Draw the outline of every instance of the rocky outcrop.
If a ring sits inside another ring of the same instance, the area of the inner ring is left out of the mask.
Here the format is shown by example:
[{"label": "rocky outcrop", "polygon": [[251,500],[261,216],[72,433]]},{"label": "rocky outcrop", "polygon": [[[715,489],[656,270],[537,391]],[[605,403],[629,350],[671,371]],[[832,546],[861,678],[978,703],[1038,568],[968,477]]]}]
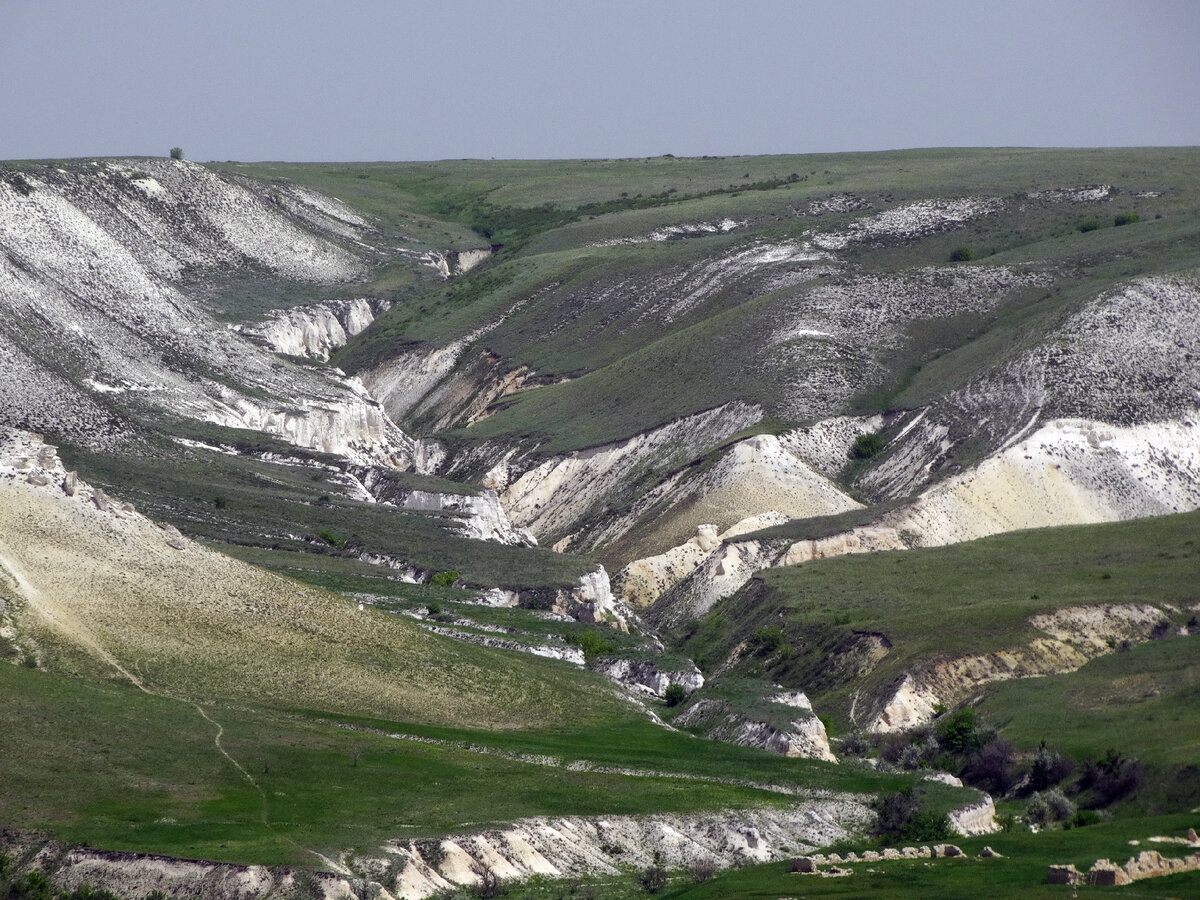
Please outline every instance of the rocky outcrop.
[{"label": "rocky outcrop", "polygon": [[678,684],[689,694],[703,687],[705,678],[693,662],[687,668],[674,670],[662,667],[660,663],[651,659],[622,659],[600,659],[593,665],[595,669],[621,685],[657,698],[662,698],[671,684]]},{"label": "rocky outcrop", "polygon": [[238,326],[236,330],[260,339],[273,351],[289,355],[328,360],[331,352],[345,345],[349,339],[365,330],[379,314],[391,306],[389,301],[359,298],[350,300],[334,301],[276,311],[261,323]]},{"label": "rocky outcrop", "polygon": [[1148,604],[1107,604],[1088,607],[1068,607],[1032,617],[1029,624],[1048,636],[1018,647],[930,663],[903,674],[897,683],[888,688],[867,728],[874,732],[904,731],[933,721],[935,705],[953,704],[988,682],[1065,673],[1079,668],[1095,657],[1112,652],[1118,641],[1143,642],[1171,620],[1163,610]]},{"label": "rocky outcrop", "polygon": [[712,444],[753,424],[762,416],[759,407],[736,402],[670,423],[655,430],[618,442],[549,459],[521,473],[506,472],[501,499],[512,521],[529,528],[541,540],[566,535],[556,546],[560,549],[586,550],[621,536],[636,521],[641,503],[636,503],[632,514],[610,519],[602,527],[588,529],[585,534],[573,531],[595,514],[593,510],[629,493],[633,473],[659,472],[659,478],[669,476],[704,452]]},{"label": "rocky outcrop", "polygon": [[480,885],[485,870],[504,880],[523,880],[537,874],[553,878],[586,875],[615,875],[627,867],[644,867],[656,861],[668,867],[683,867],[698,859],[710,860],[718,867],[772,861],[790,852],[824,845],[864,827],[871,814],[860,802],[844,799],[806,801],[788,810],[754,810],[643,817],[619,816],[523,820],[507,830],[449,837],[439,841],[390,843],[387,855],[375,865],[381,868],[392,862],[403,862],[393,891],[398,898],[419,898],[460,885]]},{"label": "rocky outcrop", "polygon": [[819,759],[831,762],[838,762],[829,745],[824,724],[814,713],[804,694],[793,691],[777,702],[792,709],[782,713],[779,719],[786,719],[786,725],[769,723],[739,712],[726,701],[711,699],[698,700],[676,718],[673,723],[678,726],[701,729],[702,733],[710,739],[761,749],[786,756]]},{"label": "rocky outcrop", "polygon": [[975,836],[999,832],[1002,828],[995,820],[995,808],[993,800],[986,792],[977,803],[961,808],[952,811],[949,815],[952,828],[959,834],[963,836]]},{"label": "rocky outcrop", "polygon": [[[366,271],[359,260],[327,236],[307,229],[280,207],[239,181],[224,179],[198,165],[161,160],[120,160],[28,169],[17,180],[0,176],[0,423],[55,433],[86,447],[110,449],[136,433],[131,421],[167,415],[265,431],[301,446],[411,468],[419,455],[360,384],[335,370],[287,362],[220,323],[192,296],[194,280],[207,272],[264,269],[277,277],[324,283],[345,281]],[[334,217],[338,204],[331,200],[327,209],[314,209],[312,221]],[[37,330],[17,326],[20,322],[38,322]],[[293,198],[297,204],[313,199],[306,194]],[[360,227],[342,217],[342,228]]]}]

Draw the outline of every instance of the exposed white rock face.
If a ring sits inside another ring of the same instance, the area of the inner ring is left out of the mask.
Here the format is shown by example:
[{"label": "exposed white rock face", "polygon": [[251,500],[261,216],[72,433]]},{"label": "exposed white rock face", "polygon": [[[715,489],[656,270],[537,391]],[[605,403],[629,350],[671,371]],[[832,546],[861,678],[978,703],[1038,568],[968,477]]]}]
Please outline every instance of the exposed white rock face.
[{"label": "exposed white rock face", "polygon": [[628,623],[632,616],[628,609],[612,595],[608,573],[601,564],[596,571],[580,577],[580,586],[569,591],[560,591],[553,608],[555,612],[567,615],[579,621],[610,625],[622,631],[628,631]]},{"label": "exposed white rock face", "polygon": [[727,217],[721,220],[712,222],[701,222],[679,225],[667,225],[642,235],[632,237],[614,238],[598,242],[592,246],[613,246],[653,242],[657,242],[727,233],[747,224],[745,220],[735,220]]},{"label": "exposed white rock face", "polygon": [[[502,496],[502,501],[513,522],[527,527],[540,538],[569,532],[597,502],[603,502],[623,485],[634,469],[659,468],[666,474],[688,462],[712,443],[737,432],[757,421],[762,416],[760,407],[735,402],[710,411],[681,419],[653,431],[619,442],[550,459],[514,479],[509,475],[509,483]],[[615,537],[629,526],[631,522],[612,524],[602,532],[605,538]],[[595,546],[602,535],[593,533],[571,543],[582,547]]]},{"label": "exposed white rock face", "polygon": [[[619,572],[616,579],[621,597],[635,606],[647,606],[693,573],[714,552],[730,558],[730,565],[721,567],[723,576],[738,565],[721,542],[730,543],[736,536],[798,518],[830,515],[862,507],[830,480],[845,464],[853,437],[882,425],[882,417],[851,419],[845,417],[782,435],[758,435],[737,443],[702,477],[674,490],[676,504],[683,508],[682,521],[711,516],[708,523],[699,525],[694,536],[665,552],[631,562]],[[718,536],[713,521],[734,523]],[[826,471],[818,471],[804,456]]]},{"label": "exposed white rock face", "polygon": [[[906,549],[912,546],[937,546],[1018,529],[1124,520],[1200,508],[1200,414],[1180,420],[1125,427],[1078,419],[1049,421],[1032,432],[1023,428],[1016,442],[962,474],[938,482],[907,505],[883,516],[877,523],[820,539],[787,543],[731,540],[732,535],[722,535],[722,543],[705,555],[696,539],[658,556],[633,562],[617,575],[619,593],[634,604],[648,597],[665,597],[654,616],[664,622],[677,622],[706,613],[720,598],[734,594],[758,569],[853,553]],[[909,440],[896,439],[899,448],[885,477],[912,484],[929,477],[928,460],[918,452],[908,455],[905,449],[926,448],[935,440],[943,453],[949,447],[946,428],[931,426],[921,412],[901,431]],[[905,699],[889,716],[896,721],[910,721]],[[922,702],[925,716],[936,699]],[[904,475],[900,470],[925,459]]]},{"label": "exposed white rock face", "polygon": [[687,670],[663,670],[652,660],[606,659],[598,662],[595,666],[596,670],[622,685],[658,698],[662,698],[671,684],[679,684],[690,694],[704,686],[704,677],[698,668],[693,664]]},{"label": "exposed white rock face", "polygon": [[[395,891],[397,896],[414,900],[461,885],[478,885],[481,870],[491,870],[502,879],[521,880],[536,875],[567,877],[591,874],[616,875],[627,866],[644,867],[659,858],[668,867],[682,867],[697,859],[711,859],[718,867],[767,861],[832,842],[866,827],[872,813],[857,799],[807,800],[786,811],[769,809],[642,817],[619,816],[522,820],[507,830],[458,835],[436,842],[436,851],[426,853],[420,842],[394,843],[387,848],[389,856],[406,862]],[[429,860],[440,859],[436,868]]]},{"label": "exposed white rock face", "polygon": [[985,793],[978,802],[967,807],[955,810],[949,813],[952,828],[961,836],[975,836],[994,833],[1001,831],[1001,826],[995,820],[995,807],[992,797]]},{"label": "exposed white rock face", "polygon": [[814,245],[826,250],[840,250],[852,244],[885,238],[909,240],[958,227],[972,219],[995,213],[1003,209],[1004,203],[1000,198],[960,198],[926,200],[891,209],[854,221],[846,232],[817,234],[811,239]]},{"label": "exposed white rock face", "polygon": [[1200,507],[1200,416],[1183,420],[1122,427],[1081,419],[1050,421],[1024,439],[963,474],[941,482],[922,494],[912,506],[888,517],[886,524],[914,535],[921,545],[931,546],[967,540],[1009,530],[1053,525],[1098,523],[1185,511]]},{"label": "exposed white rock face", "polygon": [[1027,193],[1028,198],[1034,200],[1057,202],[1095,202],[1108,199],[1111,192],[1111,186],[1106,184],[1097,184],[1046,190]]},{"label": "exposed white rock face", "polygon": [[331,352],[345,345],[349,339],[365,330],[378,314],[390,306],[389,301],[374,301],[363,298],[335,301],[277,311],[261,323],[239,326],[237,330],[260,338],[274,351],[290,355],[327,360]]},{"label": "exposed white rock face", "polygon": [[399,504],[402,508],[424,511],[445,511],[458,514],[463,522],[462,530],[465,536],[482,540],[489,540],[511,545],[536,546],[536,539],[525,529],[512,527],[494,491],[486,489],[478,494],[469,495],[422,491],[413,491]]},{"label": "exposed white rock face", "polygon": [[[261,429],[303,446],[411,467],[415,450],[359,384],[331,370],[288,364],[216,322],[175,284],[182,272],[257,264],[286,277],[324,282],[347,279],[363,271],[359,261],[327,239],[301,229],[292,219],[245,188],[192,164],[142,160],[34,171],[0,180],[0,351],[0,420],[55,430],[85,446],[111,447],[129,433],[125,415],[146,409],[238,427]],[[33,338],[17,328],[20,322],[40,323]]]},{"label": "exposed white rock face", "polygon": [[435,269],[445,279],[468,272],[487,260],[492,255],[491,247],[460,250],[441,251],[433,250],[427,252],[420,257],[421,262]]},{"label": "exposed white rock face", "polygon": [[703,728],[705,735],[711,739],[744,746],[754,747],[787,756],[820,759],[831,762],[838,762],[830,747],[823,723],[814,715],[805,695],[796,692],[785,697],[789,702],[782,704],[800,711],[783,727],[752,719],[735,711],[724,701],[707,699],[697,701],[674,720],[677,725]]},{"label": "exposed white rock face", "polygon": [[1112,652],[1112,640],[1147,641],[1155,631],[1169,624],[1169,617],[1160,609],[1150,604],[1108,604],[1088,607],[1071,607],[1032,617],[1028,624],[1047,635],[1022,646],[935,662],[907,672],[896,686],[887,690],[879,705],[879,711],[866,727],[875,732],[905,731],[932,721],[934,704],[952,704],[988,682],[1073,672],[1095,657]]},{"label": "exposed white rock face", "polygon": [[507,318],[528,302],[527,298],[517,302],[503,315],[442,347],[423,346],[400,354],[372,369],[361,372],[360,376],[375,398],[380,401],[391,416],[398,421],[417,409],[424,399],[452,372],[466,348],[501,325]]},{"label": "exposed white rock face", "polygon": [[450,513],[458,519],[461,533],[466,537],[520,546],[536,546],[536,539],[525,529],[512,526],[495,491],[488,489],[475,493],[453,493],[413,489],[398,481],[394,473],[377,465],[352,466],[351,472],[376,501],[409,510]]}]

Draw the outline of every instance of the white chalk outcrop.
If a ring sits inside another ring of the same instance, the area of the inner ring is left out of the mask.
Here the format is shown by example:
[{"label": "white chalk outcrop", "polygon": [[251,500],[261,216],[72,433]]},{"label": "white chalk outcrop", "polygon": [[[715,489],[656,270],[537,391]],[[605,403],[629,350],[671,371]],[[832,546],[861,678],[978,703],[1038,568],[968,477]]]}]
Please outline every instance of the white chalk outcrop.
[{"label": "white chalk outcrop", "polygon": [[1165,611],[1151,604],[1130,603],[1064,608],[1031,617],[1028,625],[1045,636],[1035,638],[1026,644],[982,654],[969,655],[920,665],[902,675],[897,683],[885,691],[873,716],[868,719],[867,730],[880,733],[904,731],[930,723],[935,716],[935,707],[954,704],[989,682],[1058,674],[1076,670],[1092,659],[1113,651],[1119,641],[1144,642],[1171,622]]},{"label": "white chalk outcrop", "polygon": [[[326,283],[343,281],[365,272],[363,263],[336,243],[303,227],[281,209],[238,182],[224,179],[197,165],[159,160],[135,160],[36,168],[0,179],[0,421],[51,430],[87,447],[110,448],[131,435],[129,420],[146,411],[266,431],[302,446],[405,467],[414,466],[414,448],[358,383],[334,370],[287,363],[219,323],[185,292],[183,274],[261,266],[280,277]],[[39,323],[33,335],[19,324]]]},{"label": "white chalk outcrop", "polygon": [[345,345],[351,337],[358,335],[370,325],[379,313],[390,307],[390,302],[357,298],[352,300],[333,301],[291,308],[271,313],[263,322],[236,327],[238,331],[259,338],[273,351],[289,355],[328,360],[331,352]]},{"label": "white chalk outcrop", "polygon": [[782,691],[765,699],[780,711],[769,721],[739,712],[728,702],[717,699],[700,699],[673,720],[674,725],[701,729],[703,734],[710,739],[761,749],[791,757],[801,757],[836,762],[823,722],[816,716],[806,695],[797,691]]},{"label": "white chalk outcrop", "polygon": [[670,685],[677,684],[690,694],[703,687],[705,679],[693,662],[685,668],[670,669],[653,659],[601,659],[594,665],[595,669],[621,685],[657,698],[663,698]]},{"label": "white chalk outcrop", "polygon": [[770,861],[848,837],[864,829],[871,819],[871,812],[855,797],[806,800],[787,810],[760,809],[679,815],[544,818],[521,820],[508,829],[453,836],[441,840],[389,843],[379,868],[394,860],[403,863],[394,891],[397,897],[415,900],[459,886],[478,886],[482,871],[490,871],[503,880],[524,880],[536,875],[558,878],[589,875],[617,875],[627,866],[644,867],[658,860],[668,867],[683,867],[696,860],[710,860],[718,867]]}]

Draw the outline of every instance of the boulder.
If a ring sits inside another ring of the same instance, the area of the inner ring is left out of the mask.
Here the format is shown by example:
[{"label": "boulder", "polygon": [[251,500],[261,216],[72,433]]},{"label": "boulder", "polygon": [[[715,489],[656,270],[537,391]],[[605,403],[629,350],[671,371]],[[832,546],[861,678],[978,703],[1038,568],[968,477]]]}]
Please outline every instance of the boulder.
[{"label": "boulder", "polygon": [[959,857],[964,855],[963,851],[957,846],[952,844],[938,844],[933,847],[932,854],[933,858],[944,858]]},{"label": "boulder", "polygon": [[1065,865],[1049,865],[1047,872],[1046,884],[1080,885],[1082,878],[1081,873],[1077,870],[1073,864]]},{"label": "boulder", "polygon": [[1107,886],[1129,884],[1132,880],[1126,871],[1109,860],[1101,859],[1096,861],[1086,874],[1086,884],[1090,886]]},{"label": "boulder", "polygon": [[1003,855],[994,850],[989,846],[985,846],[980,853],[981,858],[1003,858]]}]

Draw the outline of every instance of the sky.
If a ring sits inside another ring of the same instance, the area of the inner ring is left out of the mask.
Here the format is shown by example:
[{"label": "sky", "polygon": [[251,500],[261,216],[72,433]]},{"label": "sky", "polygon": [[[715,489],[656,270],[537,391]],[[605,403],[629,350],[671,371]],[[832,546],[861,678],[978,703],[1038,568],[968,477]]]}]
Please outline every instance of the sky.
[{"label": "sky", "polygon": [[780,0],[544,0],[409,2],[405,0],[154,0],[0,0],[0,159],[166,154],[176,145],[195,160],[367,161],[460,158],[559,158],[831,152],[945,146],[1099,146],[1200,145],[1200,0],[894,0],[887,2]]}]

